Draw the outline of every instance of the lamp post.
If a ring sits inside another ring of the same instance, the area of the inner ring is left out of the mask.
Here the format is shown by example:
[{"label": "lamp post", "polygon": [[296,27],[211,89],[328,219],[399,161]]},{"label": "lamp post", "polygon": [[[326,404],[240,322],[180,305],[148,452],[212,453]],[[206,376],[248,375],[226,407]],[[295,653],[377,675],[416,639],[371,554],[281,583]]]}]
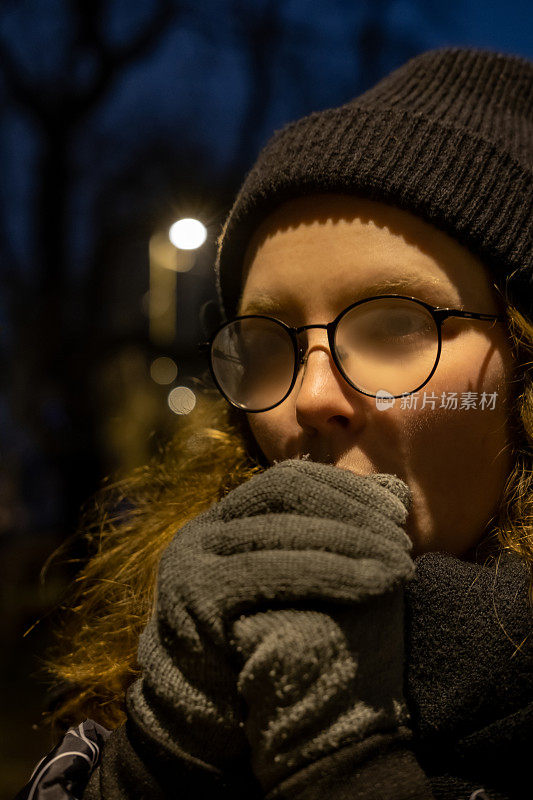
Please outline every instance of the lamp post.
[{"label": "lamp post", "polygon": [[152,342],[159,346],[166,346],[175,342],[176,332],[177,287],[177,272],[188,272],[194,265],[196,257],[195,251],[205,242],[207,235],[206,227],[198,219],[184,218],[173,223],[167,233],[159,231],[152,235],[149,244],[150,277],[149,300],[149,335]]}]

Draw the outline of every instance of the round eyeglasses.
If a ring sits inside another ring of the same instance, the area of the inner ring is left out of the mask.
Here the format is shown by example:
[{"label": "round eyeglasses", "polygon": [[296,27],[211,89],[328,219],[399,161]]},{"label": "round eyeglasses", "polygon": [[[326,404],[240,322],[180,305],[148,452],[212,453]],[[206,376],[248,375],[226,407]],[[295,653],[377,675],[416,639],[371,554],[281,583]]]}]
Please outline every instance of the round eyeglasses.
[{"label": "round eyeglasses", "polygon": [[441,324],[449,317],[494,321],[507,319],[504,315],[486,314],[457,309],[439,308],[412,297],[397,295],[380,295],[358,301],[346,308],[330,323],[292,327],[273,317],[252,314],[239,316],[222,324],[200,348],[207,351],[210,371],[217,388],[232,406],[250,413],[258,413],[274,408],[286,399],[294,386],[307,349],[298,342],[299,334],[311,328],[326,329],[331,354],[338,371],[351,387],[363,394],[375,398],[382,390],[396,398],[416,392],[428,382],[437,368],[442,348]]}]

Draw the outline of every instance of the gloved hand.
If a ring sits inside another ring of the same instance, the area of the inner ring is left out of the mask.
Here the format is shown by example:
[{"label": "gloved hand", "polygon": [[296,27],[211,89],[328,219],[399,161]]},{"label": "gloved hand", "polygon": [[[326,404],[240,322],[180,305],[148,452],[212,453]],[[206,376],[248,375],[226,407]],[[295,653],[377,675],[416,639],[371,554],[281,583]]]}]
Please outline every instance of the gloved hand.
[{"label": "gloved hand", "polygon": [[203,514],[183,526],[163,554],[158,575],[156,612],[139,640],[139,660],[144,676],[129,690],[128,705],[133,718],[160,741],[199,767],[224,775],[242,771],[243,758],[250,757],[254,774],[263,792],[275,798],[283,781],[302,767],[352,742],[363,742],[361,756],[368,757],[385,739],[409,740],[408,714],[403,696],[403,584],[414,575],[410,541],[403,529],[411,497],[407,486],[397,477],[384,474],[365,476],[327,465],[297,459],[278,463],[237,488]]}]

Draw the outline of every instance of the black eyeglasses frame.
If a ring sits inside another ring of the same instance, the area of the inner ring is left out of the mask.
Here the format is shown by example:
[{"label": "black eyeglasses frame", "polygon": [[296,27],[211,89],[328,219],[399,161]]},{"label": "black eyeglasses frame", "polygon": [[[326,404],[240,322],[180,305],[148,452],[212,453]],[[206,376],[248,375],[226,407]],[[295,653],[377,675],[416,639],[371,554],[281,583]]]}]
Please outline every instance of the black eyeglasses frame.
[{"label": "black eyeglasses frame", "polygon": [[[274,317],[268,315],[252,314],[237,316],[220,324],[206,342],[198,344],[199,351],[208,355],[208,364],[211,375],[217,388],[230,405],[247,413],[260,413],[271,410],[281,404],[290,394],[296,382],[307,348],[300,345],[297,338],[302,331],[314,328],[321,328],[327,331],[329,347],[333,360],[340,374],[351,387],[363,395],[376,398],[377,395],[368,393],[354,385],[345,373],[338,359],[334,343],[337,326],[345,315],[355,307],[373,300],[393,298],[413,301],[426,309],[432,316],[436,326],[438,341],[437,353],[433,367],[424,382],[411,391],[392,396],[396,399],[413,394],[427,384],[437,369],[442,348],[442,337],[441,328],[444,320],[451,317],[492,321],[504,321],[508,318],[503,314],[488,314],[456,309],[437,307],[413,297],[395,294],[387,294],[364,298],[350,305],[338,314],[334,320],[326,324],[314,324],[297,327],[292,327]],[[215,339],[223,328],[239,320],[250,318],[266,319],[276,322],[289,334],[294,349],[294,367],[293,376],[289,389],[280,401],[266,408],[258,409],[248,409],[232,401],[222,389],[216,377],[212,363],[212,347]]]}]

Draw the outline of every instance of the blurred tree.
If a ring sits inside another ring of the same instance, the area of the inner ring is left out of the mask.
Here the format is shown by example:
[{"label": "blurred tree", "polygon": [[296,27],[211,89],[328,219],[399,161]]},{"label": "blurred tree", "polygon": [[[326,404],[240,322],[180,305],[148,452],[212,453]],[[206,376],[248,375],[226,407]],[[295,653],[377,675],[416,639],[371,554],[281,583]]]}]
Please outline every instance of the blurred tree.
[{"label": "blurred tree", "polygon": [[[173,0],[156,0],[134,33],[121,42],[109,36],[111,4],[102,0],[79,0],[55,4],[51,15],[50,3],[34,4],[34,15],[29,16],[27,5],[8,1],[1,6],[0,61],[5,96],[38,128],[40,152],[35,178],[35,240],[38,263],[33,263],[29,278],[9,244],[9,235],[2,235],[3,253],[1,279],[8,294],[6,306],[11,333],[12,351],[8,387],[19,424],[30,427],[44,453],[63,480],[67,530],[73,526],[83,496],[94,488],[99,476],[99,466],[94,448],[94,413],[85,379],[90,372],[87,329],[96,314],[93,295],[72,297],[69,245],[71,221],[69,217],[72,186],[72,146],[77,131],[105,99],[126,67],[153,52],[180,9]],[[44,29],[49,35],[46,52],[35,52],[35,44]],[[77,319],[68,312],[74,301]]]},{"label": "blurred tree", "polygon": [[[138,311],[121,298],[122,314],[110,286],[128,286],[130,298],[142,290],[142,266],[130,254],[141,251],[153,228],[184,212],[202,214],[214,238],[243,174],[272,130],[308,112],[349,99],[394,66],[424,47],[424,39],[444,24],[435,2],[375,0],[357,3],[323,0],[204,0],[201,7],[189,0],[143,0],[132,5],[120,0],[5,0],[0,9],[0,85],[6,101],[33,132],[34,164],[26,158],[32,221],[33,246],[22,255],[13,244],[7,224],[11,200],[5,192],[0,220],[0,244],[4,253],[0,270],[10,337],[6,379],[17,424],[30,430],[46,461],[62,481],[67,512],[62,527],[71,530],[81,501],[96,487],[102,471],[96,444],[99,411],[90,387],[96,364],[113,342],[143,336]],[[186,303],[183,324],[195,328],[191,309],[203,291],[197,288],[194,302]],[[205,269],[182,281],[192,288],[196,278],[208,286]],[[116,330],[127,317],[128,329]]]}]

